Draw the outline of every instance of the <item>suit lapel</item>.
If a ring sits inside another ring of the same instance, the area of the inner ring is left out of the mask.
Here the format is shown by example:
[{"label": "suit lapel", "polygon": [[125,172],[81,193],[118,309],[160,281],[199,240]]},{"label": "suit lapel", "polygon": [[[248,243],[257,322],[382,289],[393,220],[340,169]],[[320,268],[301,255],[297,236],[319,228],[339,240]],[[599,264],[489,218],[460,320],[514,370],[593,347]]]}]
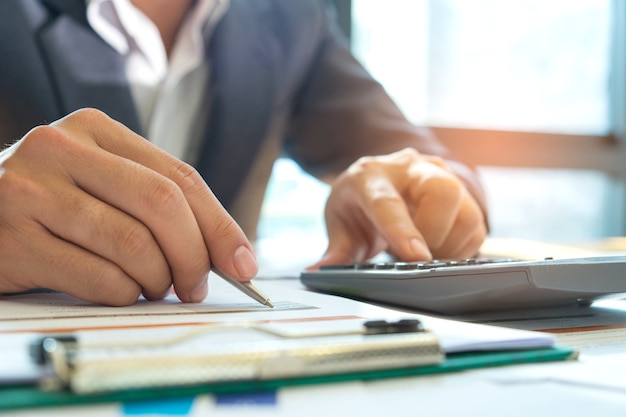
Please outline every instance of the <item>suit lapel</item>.
[{"label": "suit lapel", "polygon": [[50,71],[52,81],[55,85],[61,113],[65,114],[83,107],[91,107],[98,108],[135,131],[140,133],[140,125],[126,77],[125,68],[122,57],[97,35],[89,26],[86,19],[86,8],[84,0],[43,0],[55,16],[38,34],[42,52]]},{"label": "suit lapel", "polygon": [[42,0],[42,3],[51,11],[56,15],[63,14],[88,27],[88,23],[86,15],[86,4],[85,0]]},{"label": "suit lapel", "polygon": [[[211,60],[211,98],[209,122],[204,135],[197,167],[216,195],[227,208],[232,203],[254,160],[267,131],[275,103],[276,75],[280,69],[278,65],[278,43],[268,23],[270,3],[264,0],[231,0],[230,8],[216,29],[207,46],[207,52]],[[66,113],[81,107],[96,107],[135,131],[140,132],[140,125],[125,75],[124,67],[121,57],[92,31],[86,21],[84,0],[44,0],[48,7],[59,14],[40,34],[40,40],[51,69],[51,75],[56,85],[62,110]]]},{"label": "suit lapel", "polygon": [[274,108],[275,84],[278,48],[276,39],[267,24],[269,6],[266,1],[231,0],[230,9],[216,28],[208,47],[212,72],[211,89],[211,113],[198,164],[198,169],[222,203],[227,207],[232,203],[254,160],[258,149],[267,131]]}]

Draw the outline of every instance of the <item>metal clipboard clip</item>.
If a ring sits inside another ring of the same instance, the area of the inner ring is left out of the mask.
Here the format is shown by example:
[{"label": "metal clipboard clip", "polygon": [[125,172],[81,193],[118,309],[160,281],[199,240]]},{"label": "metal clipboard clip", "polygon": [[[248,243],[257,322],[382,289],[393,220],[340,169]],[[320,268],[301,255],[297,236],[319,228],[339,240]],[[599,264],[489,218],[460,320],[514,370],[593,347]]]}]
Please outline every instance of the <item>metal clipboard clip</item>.
[{"label": "metal clipboard clip", "polygon": [[105,393],[125,390],[187,386],[225,382],[281,379],[353,373],[376,370],[423,366],[442,362],[445,356],[436,337],[424,328],[418,320],[401,320],[396,322],[380,321],[366,321],[353,330],[304,332],[300,334],[282,332],[279,326],[255,323],[221,324],[201,325],[157,337],[144,337],[135,334],[133,340],[114,340],[102,342],[82,341],[72,335],[44,336],[31,346],[31,354],[36,362],[50,370],[49,375],[41,384],[44,389],[68,389],[77,394]]}]

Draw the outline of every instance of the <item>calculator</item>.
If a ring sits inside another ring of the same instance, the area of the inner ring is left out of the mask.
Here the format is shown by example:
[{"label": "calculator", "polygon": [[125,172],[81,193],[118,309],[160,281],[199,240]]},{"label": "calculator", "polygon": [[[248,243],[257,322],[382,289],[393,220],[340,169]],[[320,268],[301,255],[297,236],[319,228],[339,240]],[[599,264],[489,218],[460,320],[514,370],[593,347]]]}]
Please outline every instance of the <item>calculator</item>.
[{"label": "calculator", "polygon": [[310,289],[366,301],[407,308],[414,310],[451,315],[473,312],[522,309],[571,305],[588,306],[597,299],[626,293],[626,256],[594,256],[581,258],[522,260],[503,258],[475,258],[455,260],[439,260],[424,262],[379,262],[323,266],[319,270],[305,271],[300,274],[300,281]]}]

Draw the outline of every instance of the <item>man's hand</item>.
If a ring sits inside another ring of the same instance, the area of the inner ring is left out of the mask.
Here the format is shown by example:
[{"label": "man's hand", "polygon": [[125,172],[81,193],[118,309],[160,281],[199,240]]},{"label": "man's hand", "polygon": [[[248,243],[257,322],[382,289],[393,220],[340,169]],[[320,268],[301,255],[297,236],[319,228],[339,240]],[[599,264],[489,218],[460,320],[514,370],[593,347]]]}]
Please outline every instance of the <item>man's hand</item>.
[{"label": "man's hand", "polygon": [[361,262],[385,250],[402,260],[408,261],[427,260],[434,258],[464,258],[474,256],[485,238],[487,231],[485,218],[479,206],[458,177],[448,169],[441,158],[421,155],[415,149],[407,149],[384,156],[361,158],[347,169],[334,183],[327,203],[325,216],[329,240],[327,251],[321,260],[310,268],[316,268],[322,265]]},{"label": "man's hand", "polygon": [[163,298],[173,285],[177,295],[183,302],[200,302],[208,295],[207,277],[212,263],[235,279],[248,280],[256,275],[258,267],[250,244],[243,232],[217,200],[197,171],[163,151],[97,110],[83,109],[49,125],[35,128],[18,142],[0,154],[0,293],[15,292],[41,287],[61,291],[86,300],[111,305],[128,305],[136,301],[140,294],[151,300]]}]

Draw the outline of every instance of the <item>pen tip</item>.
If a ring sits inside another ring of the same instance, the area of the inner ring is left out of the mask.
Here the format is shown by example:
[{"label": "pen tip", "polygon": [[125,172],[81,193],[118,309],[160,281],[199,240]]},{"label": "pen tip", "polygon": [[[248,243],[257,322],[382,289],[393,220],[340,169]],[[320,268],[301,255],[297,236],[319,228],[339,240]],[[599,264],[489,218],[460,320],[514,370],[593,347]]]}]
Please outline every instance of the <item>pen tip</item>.
[{"label": "pen tip", "polygon": [[272,308],[274,308],[274,306],[269,299],[267,299],[264,304],[269,307]]}]

